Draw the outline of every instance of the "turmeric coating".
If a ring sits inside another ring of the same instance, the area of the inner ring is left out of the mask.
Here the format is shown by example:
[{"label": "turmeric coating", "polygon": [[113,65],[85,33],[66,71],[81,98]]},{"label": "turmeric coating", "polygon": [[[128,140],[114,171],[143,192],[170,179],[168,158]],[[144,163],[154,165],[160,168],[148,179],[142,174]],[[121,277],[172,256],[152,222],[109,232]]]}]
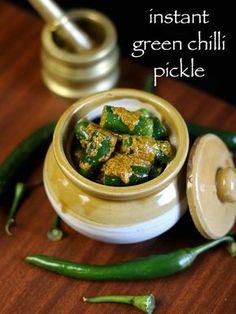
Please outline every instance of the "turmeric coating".
[{"label": "turmeric coating", "polygon": [[161,151],[167,158],[167,159],[171,160],[173,157],[173,150],[171,145],[169,141],[157,141],[157,145]]},{"label": "turmeric coating", "polygon": [[133,174],[133,169],[131,168],[135,166],[137,167],[148,168],[150,171],[151,165],[150,161],[143,160],[133,155],[129,155],[121,154],[117,153],[114,157],[109,159],[102,167],[101,172],[102,177],[107,176],[114,176],[120,178],[125,184],[129,184],[130,178]]},{"label": "turmeric coating", "polygon": [[142,112],[139,111],[131,112],[128,111],[124,108],[117,107],[113,107],[112,110],[113,114],[115,114],[120,117],[121,121],[129,128],[129,130],[133,131],[134,130],[136,125],[138,124],[140,116],[142,116]]},{"label": "turmeric coating", "polygon": [[98,160],[101,161],[106,161],[108,157],[109,159],[110,153],[111,150],[113,152],[117,141],[117,137],[114,135],[110,135],[112,134],[106,135],[107,131],[103,130],[99,131],[101,132],[95,131],[92,137],[90,142],[87,147],[87,153],[92,157],[96,156],[98,151],[102,146],[102,143],[105,141],[109,141],[110,146],[110,150]]},{"label": "turmeric coating", "polygon": [[154,123],[152,118],[147,117],[147,112],[137,110],[138,111],[131,112],[122,107],[118,107],[104,106],[101,117],[100,123],[101,127],[105,128],[117,133],[122,134],[130,134],[141,135],[152,136]]},{"label": "turmeric coating", "polygon": [[120,147],[120,152],[123,153],[128,154],[132,154],[137,157],[141,159],[149,161],[153,163],[155,162],[155,158],[156,160],[161,153],[165,158],[170,160],[172,156],[172,149],[171,144],[167,141],[156,141],[154,138],[143,136],[127,135],[123,135],[122,138],[122,143]]},{"label": "turmeric coating", "polygon": [[90,141],[94,132],[97,130],[97,126],[93,123],[89,123],[84,129],[84,134],[83,132],[84,138],[82,139],[81,137],[80,142],[82,147],[86,148]]},{"label": "turmeric coating", "polygon": [[123,153],[128,154],[132,154],[138,158],[152,162],[154,161],[158,144],[157,143],[154,138],[143,136],[138,136],[132,135],[134,136],[127,135],[123,135],[122,139],[122,143],[120,148],[120,152]]},{"label": "turmeric coating", "polygon": [[107,136],[108,137],[112,137],[114,134],[108,130],[102,128],[98,125],[85,119],[82,119],[78,125],[80,126],[80,134],[79,138],[81,146],[84,148],[86,148],[90,142],[95,133],[96,133],[103,136],[103,137]]},{"label": "turmeric coating", "polygon": [[115,149],[117,138],[114,134],[106,130],[101,128],[95,124],[90,122],[87,126],[87,121],[81,121],[81,124],[78,124],[78,128],[75,130],[80,132],[77,137],[80,139],[80,144],[86,147],[81,159],[78,163],[78,169],[80,173],[86,177],[91,178],[99,169],[104,162],[108,160]]},{"label": "turmeric coating", "polygon": [[86,171],[90,169],[91,165],[92,164],[87,163],[89,162],[80,161],[79,166],[82,170],[86,170]]}]

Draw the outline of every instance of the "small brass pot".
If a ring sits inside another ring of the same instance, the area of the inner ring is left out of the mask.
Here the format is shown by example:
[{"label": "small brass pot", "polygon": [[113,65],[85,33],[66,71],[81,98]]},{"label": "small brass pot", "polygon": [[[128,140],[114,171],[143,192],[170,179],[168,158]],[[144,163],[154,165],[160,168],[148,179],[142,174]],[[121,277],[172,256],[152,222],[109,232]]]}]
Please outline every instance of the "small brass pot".
[{"label": "small brass pot", "polygon": [[55,24],[49,24],[45,26],[42,32],[42,48],[41,52],[42,72],[43,81],[50,90],[60,96],[67,98],[77,99],[93,93],[107,90],[115,86],[119,76],[119,69],[118,65],[119,57],[119,53],[117,45],[117,36],[115,27],[108,17],[97,11],[89,9],[76,9],[68,12],[68,16],[87,32],[94,44],[92,49],[73,53],[57,35]]}]

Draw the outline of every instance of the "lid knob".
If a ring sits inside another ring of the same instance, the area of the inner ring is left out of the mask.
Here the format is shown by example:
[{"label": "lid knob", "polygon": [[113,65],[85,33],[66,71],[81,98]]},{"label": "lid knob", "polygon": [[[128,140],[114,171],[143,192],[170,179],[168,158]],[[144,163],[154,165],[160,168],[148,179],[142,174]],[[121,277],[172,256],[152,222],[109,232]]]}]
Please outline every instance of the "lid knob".
[{"label": "lid knob", "polygon": [[217,189],[217,193],[219,198],[222,202],[236,202],[236,168],[230,167],[226,167],[228,168],[220,169],[218,170],[216,176]]}]

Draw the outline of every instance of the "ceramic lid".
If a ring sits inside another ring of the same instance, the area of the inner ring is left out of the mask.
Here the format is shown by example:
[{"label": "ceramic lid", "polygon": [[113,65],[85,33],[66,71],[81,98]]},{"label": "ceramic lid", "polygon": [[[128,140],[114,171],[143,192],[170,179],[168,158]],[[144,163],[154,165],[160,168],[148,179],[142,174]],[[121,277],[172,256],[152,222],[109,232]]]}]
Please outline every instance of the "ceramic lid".
[{"label": "ceramic lid", "polygon": [[206,134],[196,140],[191,149],[188,161],[187,170],[187,195],[190,212],[194,222],[197,228],[202,235],[207,238],[214,239],[225,235],[232,227],[234,223],[236,214],[236,172],[231,154],[222,140],[218,137],[212,134]]}]

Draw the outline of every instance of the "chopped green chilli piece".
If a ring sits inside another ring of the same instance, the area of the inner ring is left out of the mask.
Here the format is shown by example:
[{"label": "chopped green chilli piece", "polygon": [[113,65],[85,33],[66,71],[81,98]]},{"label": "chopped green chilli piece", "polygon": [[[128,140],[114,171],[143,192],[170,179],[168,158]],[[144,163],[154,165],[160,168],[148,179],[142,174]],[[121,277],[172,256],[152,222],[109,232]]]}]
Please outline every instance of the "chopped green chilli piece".
[{"label": "chopped green chilli piece", "polygon": [[81,146],[84,148],[86,148],[91,138],[92,134],[96,128],[94,123],[91,122],[85,119],[82,119],[76,124],[75,129],[75,133],[76,137],[80,142]]},{"label": "chopped green chilli piece", "polygon": [[141,108],[138,110],[137,111],[141,112],[144,117],[147,118],[152,118],[152,114],[148,109],[144,108]]},{"label": "chopped green chilli piece", "polygon": [[163,169],[164,168],[160,167],[154,165],[153,167],[152,165],[152,167],[149,174],[149,179],[153,179],[157,177],[162,173]]},{"label": "chopped green chilli piece", "polygon": [[101,180],[101,181],[104,185],[113,186],[124,186],[126,185],[118,176],[104,175]]},{"label": "chopped green chilli piece", "polygon": [[112,131],[117,132],[121,134],[132,134],[141,135],[152,136],[153,132],[153,120],[145,117],[141,111],[130,112],[124,108],[116,107],[104,106],[102,113],[100,124],[102,128],[103,127]]},{"label": "chopped green chilli piece", "polygon": [[113,133],[108,130],[102,128],[98,125],[85,119],[82,119],[75,127],[75,134],[80,143],[83,148],[86,148],[90,142],[95,132],[103,134],[108,136],[109,137],[113,135]]},{"label": "chopped green chilli piece", "polygon": [[145,182],[149,179],[149,174],[151,167],[151,163],[148,161],[142,160],[136,157],[131,155],[119,154],[117,153],[114,157],[109,159],[103,166],[101,170],[101,182],[106,185],[120,186],[131,185],[139,184]]},{"label": "chopped green chilli piece", "polygon": [[79,170],[80,174],[88,178],[93,178],[97,173],[103,163],[108,160],[115,149],[115,147],[117,140],[116,136],[101,129],[97,129],[93,134],[91,140],[88,144],[85,153],[83,157],[79,163]]},{"label": "chopped green chilli piece", "polygon": [[157,153],[155,157],[155,162],[157,163],[166,164],[171,161],[171,160],[173,157],[173,150],[171,145],[169,141],[157,141]]},{"label": "chopped green chilli piece", "polygon": [[157,141],[153,138],[145,136],[127,135],[123,135],[120,147],[120,152],[127,154],[132,154],[137,157],[151,162],[152,163],[166,163],[171,160],[173,154],[172,152],[172,148],[171,144],[167,141]]},{"label": "chopped green chilli piece", "polygon": [[84,156],[85,152],[85,151],[84,147],[83,149],[79,141],[75,138],[74,138],[71,145],[71,152],[72,160],[74,165],[77,166]]},{"label": "chopped green chilli piece", "polygon": [[154,117],[153,120],[153,135],[151,136],[157,140],[166,140],[168,136],[166,127],[165,126],[160,120],[158,117]]},{"label": "chopped green chilli piece", "polygon": [[152,163],[154,163],[157,150],[157,143],[155,139],[151,137],[144,136],[128,135],[123,135],[122,137],[122,141],[120,147],[120,152],[123,153],[128,154],[132,154],[135,156],[144,160],[148,160]]}]

